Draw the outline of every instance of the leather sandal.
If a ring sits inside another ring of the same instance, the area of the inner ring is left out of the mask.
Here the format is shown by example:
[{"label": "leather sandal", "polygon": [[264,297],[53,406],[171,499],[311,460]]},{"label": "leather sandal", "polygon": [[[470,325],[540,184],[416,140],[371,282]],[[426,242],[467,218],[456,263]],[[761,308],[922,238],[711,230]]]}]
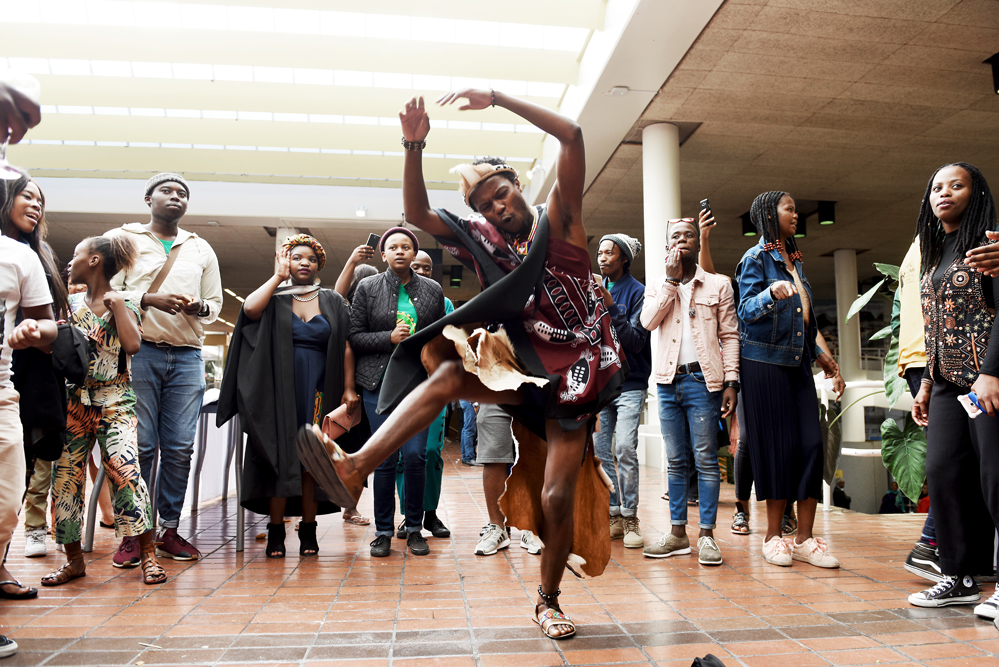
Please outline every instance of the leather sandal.
[{"label": "leather sandal", "polygon": [[305,426],[300,429],[296,441],[300,461],[328,495],[331,501],[343,508],[354,509],[363,491],[364,479],[359,473],[350,457],[316,425]]},{"label": "leather sandal", "polygon": [[[61,585],[73,580],[86,576],[86,565],[83,559],[83,554],[82,545],[78,542],[71,544],[66,544],[65,547],[67,562],[61,566],[55,571],[41,578],[41,583],[43,586],[52,587]],[[78,563],[81,569],[78,572],[74,567],[74,563]]]},{"label": "leather sandal", "polygon": [[[552,639],[559,640],[571,637],[576,633],[575,623],[560,610],[557,599],[562,591],[558,590],[553,594],[545,594],[539,584],[538,593],[548,608],[542,613],[540,604],[535,606],[534,621],[539,625],[546,636]],[[560,625],[566,625],[572,627],[569,632],[562,634],[553,634],[551,628]]]},{"label": "leather sandal", "polygon": [[166,581],[168,576],[165,570],[159,563],[155,555],[155,550],[157,546],[156,542],[151,540],[147,545],[141,547],[140,565],[143,577],[143,582],[148,585],[153,585],[162,583]]}]

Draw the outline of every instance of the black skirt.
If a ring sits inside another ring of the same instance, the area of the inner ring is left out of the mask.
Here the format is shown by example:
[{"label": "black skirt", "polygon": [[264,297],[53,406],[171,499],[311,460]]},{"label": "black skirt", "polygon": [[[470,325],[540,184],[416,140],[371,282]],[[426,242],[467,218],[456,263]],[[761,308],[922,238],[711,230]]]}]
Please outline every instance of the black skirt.
[{"label": "black skirt", "polygon": [[814,381],[807,361],[797,368],[741,359],[741,371],[745,436],[742,443],[748,446],[758,500],[803,500],[807,498],[821,499],[824,452]]}]

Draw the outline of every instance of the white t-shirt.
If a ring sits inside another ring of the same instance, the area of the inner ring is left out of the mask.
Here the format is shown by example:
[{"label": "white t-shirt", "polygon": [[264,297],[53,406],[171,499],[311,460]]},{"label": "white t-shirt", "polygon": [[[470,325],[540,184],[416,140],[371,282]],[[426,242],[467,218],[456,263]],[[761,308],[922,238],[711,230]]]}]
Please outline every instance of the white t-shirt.
[{"label": "white t-shirt", "polygon": [[697,355],[693,339],[690,313],[693,281],[680,284],[678,288],[681,308],[680,315],[682,326],[680,345],[677,364],[682,365],[699,361]]},{"label": "white t-shirt", "polygon": [[42,265],[39,259],[29,246],[13,240],[6,236],[0,234],[0,342],[0,387],[12,388],[11,375],[11,362],[12,350],[7,344],[7,337],[14,329],[19,307],[29,307],[40,306],[52,303],[52,299]]}]

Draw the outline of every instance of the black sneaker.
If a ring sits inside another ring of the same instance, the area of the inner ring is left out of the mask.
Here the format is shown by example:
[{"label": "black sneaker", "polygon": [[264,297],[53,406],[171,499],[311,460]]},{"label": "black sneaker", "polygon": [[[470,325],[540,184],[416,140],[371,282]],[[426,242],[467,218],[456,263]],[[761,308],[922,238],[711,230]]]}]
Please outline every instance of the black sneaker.
[{"label": "black sneaker", "polygon": [[376,536],[375,540],[370,543],[370,555],[373,557],[386,557],[390,554],[391,537],[384,535]]},{"label": "black sneaker", "polygon": [[407,539],[406,523],[404,518],[400,524],[397,529],[396,536],[397,539]]},{"label": "black sneaker", "polygon": [[451,534],[450,530],[445,526],[436,514],[436,512],[425,512],[423,527],[431,532],[434,538],[449,538]]},{"label": "black sneaker", "polygon": [[428,555],[430,550],[426,540],[419,531],[410,533],[407,539],[407,546],[413,555],[418,556]]},{"label": "black sneaker", "polygon": [[909,572],[927,580],[937,583],[941,582],[944,576],[940,568],[939,563],[937,547],[921,542],[917,542],[907,558],[903,567]]},{"label": "black sneaker", "polygon": [[18,649],[16,642],[6,636],[0,635],[0,658],[8,657],[17,653]]},{"label": "black sneaker", "polygon": [[975,604],[981,599],[979,588],[972,576],[968,575],[957,577],[944,575],[943,580],[931,588],[917,593],[912,594],[908,597],[908,601],[915,606],[933,608],[959,604]]}]

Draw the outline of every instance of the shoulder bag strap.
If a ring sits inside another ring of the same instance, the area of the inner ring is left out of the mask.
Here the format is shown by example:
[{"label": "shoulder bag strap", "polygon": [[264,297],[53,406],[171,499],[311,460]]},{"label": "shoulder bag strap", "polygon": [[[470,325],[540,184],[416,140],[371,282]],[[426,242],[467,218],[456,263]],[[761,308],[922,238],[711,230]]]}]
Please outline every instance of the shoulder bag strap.
[{"label": "shoulder bag strap", "polygon": [[171,248],[166,261],[154,279],[146,293],[157,293],[168,275],[180,252],[180,244],[174,244]]}]

